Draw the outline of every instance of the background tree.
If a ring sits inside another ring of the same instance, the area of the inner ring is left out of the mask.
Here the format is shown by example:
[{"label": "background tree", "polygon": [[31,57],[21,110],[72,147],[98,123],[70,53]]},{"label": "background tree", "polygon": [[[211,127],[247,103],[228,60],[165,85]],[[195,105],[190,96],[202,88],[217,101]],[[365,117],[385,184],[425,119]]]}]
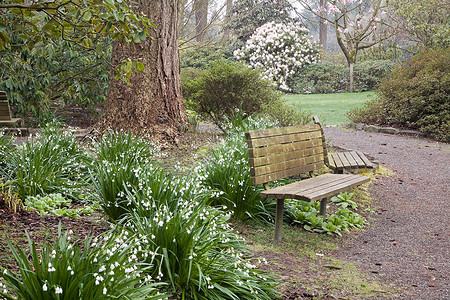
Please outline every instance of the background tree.
[{"label": "background tree", "polygon": [[390,2],[390,5],[393,9],[400,20],[400,31],[403,33],[407,33],[408,37],[417,45],[422,45],[426,47],[437,45],[443,47],[447,47],[450,43],[450,6],[449,2],[438,0],[419,1],[407,0],[395,0]]},{"label": "background tree", "polygon": [[[124,41],[116,41],[113,46],[111,62],[110,80],[106,102],[106,107],[102,117],[101,128],[126,129],[135,132],[146,132],[157,137],[163,137],[174,140],[178,129],[186,124],[185,109],[181,90],[178,45],[178,5],[177,0],[139,0],[133,9],[137,12],[141,12],[149,17],[155,23],[155,28],[149,28],[151,38],[137,44]],[[138,60],[142,65],[140,73],[130,73],[129,84],[121,80],[114,79],[117,66],[124,61]]]},{"label": "background tree", "polygon": [[208,13],[209,1],[207,0],[197,0],[195,1],[194,2],[195,18],[196,28],[196,38],[197,42],[204,42],[206,38],[206,36],[205,32],[207,28],[208,22]]},{"label": "background tree", "polygon": [[369,48],[392,36],[396,29],[386,22],[388,10],[388,6],[384,0],[368,0],[364,1],[348,0],[341,0],[343,1],[333,0],[325,1],[325,5],[315,10],[307,0],[299,0],[299,3],[307,10],[315,14],[322,19],[333,25],[336,36],[337,42],[345,57],[349,68],[349,76],[350,80],[349,87],[349,91],[353,93],[353,72],[357,57],[359,51]]},{"label": "background tree", "polygon": [[0,2],[0,89],[6,90],[10,100],[17,112],[24,114],[28,111],[32,111],[38,119],[45,115],[50,105],[73,103],[80,105],[98,104],[104,100],[108,79],[107,73],[110,51],[110,43],[115,39],[130,41],[142,41],[149,35],[145,26],[151,26],[151,21],[146,17],[133,13],[126,2],[121,2],[90,0],[57,0],[50,2],[32,2],[23,0]]}]

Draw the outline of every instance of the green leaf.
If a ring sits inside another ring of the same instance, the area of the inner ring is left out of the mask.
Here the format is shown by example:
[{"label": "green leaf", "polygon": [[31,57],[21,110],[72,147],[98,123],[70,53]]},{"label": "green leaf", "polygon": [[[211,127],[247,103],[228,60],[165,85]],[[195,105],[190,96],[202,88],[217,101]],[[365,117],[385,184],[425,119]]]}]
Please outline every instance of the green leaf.
[{"label": "green leaf", "polygon": [[141,62],[137,62],[137,66],[138,70],[143,71],[144,71],[145,67],[144,66]]},{"label": "green leaf", "polygon": [[92,15],[93,14],[89,11],[87,11],[83,16],[83,20],[85,21],[89,21],[91,19]]}]

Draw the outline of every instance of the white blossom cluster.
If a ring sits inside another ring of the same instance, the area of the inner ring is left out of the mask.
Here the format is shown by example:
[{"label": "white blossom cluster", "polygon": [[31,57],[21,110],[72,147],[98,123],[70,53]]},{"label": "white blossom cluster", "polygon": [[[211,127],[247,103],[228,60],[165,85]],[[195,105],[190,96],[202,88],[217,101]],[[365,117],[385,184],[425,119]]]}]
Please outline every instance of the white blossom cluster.
[{"label": "white blossom cluster", "polygon": [[263,78],[274,81],[278,88],[285,91],[290,91],[286,81],[297,73],[305,65],[316,63],[319,59],[318,54],[318,47],[307,35],[307,28],[290,23],[288,24],[269,22],[256,29],[254,33],[246,43],[244,47],[235,51],[234,56],[241,61],[246,61],[250,67],[261,70]]}]

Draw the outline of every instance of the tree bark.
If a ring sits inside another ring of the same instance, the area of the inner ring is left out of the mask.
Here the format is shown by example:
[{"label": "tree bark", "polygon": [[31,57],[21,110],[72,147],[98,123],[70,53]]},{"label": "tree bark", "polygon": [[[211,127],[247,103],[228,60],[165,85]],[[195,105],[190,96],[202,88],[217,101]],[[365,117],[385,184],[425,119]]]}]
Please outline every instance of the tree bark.
[{"label": "tree bark", "polygon": [[[319,42],[322,48],[326,53],[327,50],[327,19],[326,21],[327,14],[324,10],[320,13],[319,22]],[[319,7],[322,9],[326,9],[325,2],[325,0],[320,0],[320,2]]]},{"label": "tree bark", "polygon": [[226,0],[226,7],[225,24],[224,23],[225,27],[223,34],[223,38],[224,40],[228,39],[231,33],[230,25],[232,12],[233,0]]},{"label": "tree bark", "polygon": [[[138,44],[115,41],[113,45],[111,61],[112,65],[110,73],[110,79],[105,108],[100,126],[102,128],[123,129],[138,133],[149,134],[159,139],[164,138],[175,139],[178,130],[186,124],[185,110],[181,88],[178,46],[177,15],[177,0],[138,0],[134,11],[143,13],[150,18],[156,27],[149,29],[152,37]],[[121,80],[114,79],[116,72],[116,67],[123,61],[121,60],[136,59],[145,65],[145,71],[131,74],[129,86]]]},{"label": "tree bark", "polygon": [[196,38],[197,42],[204,42],[206,39],[205,31],[208,24],[208,0],[195,0],[194,5],[195,14],[196,30]]}]

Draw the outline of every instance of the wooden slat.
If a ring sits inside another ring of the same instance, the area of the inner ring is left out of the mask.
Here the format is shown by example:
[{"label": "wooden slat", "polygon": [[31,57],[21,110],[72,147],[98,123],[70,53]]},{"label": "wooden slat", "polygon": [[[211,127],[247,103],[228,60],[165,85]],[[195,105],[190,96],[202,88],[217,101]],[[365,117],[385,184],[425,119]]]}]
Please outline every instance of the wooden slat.
[{"label": "wooden slat", "polygon": [[[301,197],[305,197],[312,201],[320,200],[321,199],[339,194],[339,193],[357,186],[370,181],[369,177],[358,175],[352,175],[355,176],[360,176],[357,178],[352,178],[341,182],[328,185],[326,188],[321,189],[309,194],[299,195],[297,199],[301,200]],[[346,174],[334,174],[337,175],[348,175]]]},{"label": "wooden slat", "polygon": [[371,168],[372,168],[372,164],[368,158],[360,151],[355,151],[364,162],[366,165],[366,167]]},{"label": "wooden slat", "polygon": [[280,199],[296,199],[306,201],[314,201],[331,196],[335,195],[343,191],[364,183],[371,180],[367,177],[359,175],[343,174],[325,174],[320,176],[305,180],[296,182],[288,185],[279,187],[266,191],[261,192],[261,196],[269,198]]},{"label": "wooden slat", "polygon": [[317,139],[290,143],[289,144],[275,145],[268,147],[263,147],[259,148],[249,149],[249,156],[253,158],[261,157],[265,157],[265,156],[288,152],[294,151],[296,150],[310,148],[314,148],[321,145],[322,143],[320,138]]},{"label": "wooden slat", "polygon": [[290,134],[279,136],[273,136],[257,138],[251,138],[248,143],[249,148],[255,148],[272,145],[285,144],[301,141],[314,139],[321,138],[321,133],[319,129],[315,131],[305,132]]},{"label": "wooden slat", "polygon": [[358,166],[357,162],[356,161],[349,152],[345,152],[342,154],[344,154],[352,169],[353,168],[357,168]]},{"label": "wooden slat", "polygon": [[332,153],[328,153],[328,159],[329,167],[334,170],[335,168],[336,170],[336,164],[331,154]]},{"label": "wooden slat", "polygon": [[321,127],[315,124],[311,124],[313,125],[302,125],[283,127],[279,128],[275,128],[256,130],[246,132],[246,135],[248,139],[257,139],[262,137],[266,137],[284,135],[288,134],[306,132],[319,130],[320,128]]},{"label": "wooden slat", "polygon": [[308,165],[316,163],[323,161],[323,154],[310,155],[312,156],[301,157],[291,160],[285,160],[275,164],[267,165],[251,168],[251,176],[260,176],[266,174],[275,173],[280,171],[293,169],[303,165]]},{"label": "wooden slat", "polygon": [[349,168],[350,166],[350,164],[343,153],[342,152],[338,152],[337,154],[340,159],[342,162],[344,168]]},{"label": "wooden slat", "polygon": [[6,115],[0,115],[0,120],[4,121],[8,121],[12,119],[11,118],[9,115],[10,114]]},{"label": "wooden slat", "polygon": [[344,166],[338,154],[336,153],[332,153],[332,156],[336,166],[336,168],[343,168]]},{"label": "wooden slat", "polygon": [[252,184],[257,185],[257,184],[261,184],[269,182],[283,178],[293,176],[300,174],[305,173],[323,168],[324,167],[324,163],[325,162],[321,161],[316,164],[301,166],[291,169],[273,173],[269,175],[270,174],[264,174],[266,175],[252,177]]},{"label": "wooden slat", "polygon": [[287,152],[283,152],[276,154],[268,156],[252,158],[250,160],[250,166],[254,167],[273,164],[288,160],[292,160],[297,158],[309,156],[318,154],[323,153],[323,148],[320,146],[315,146],[317,147],[298,150]]},{"label": "wooden slat", "polygon": [[352,152],[348,152],[348,155],[351,155],[355,161],[358,167],[365,167],[365,164],[355,151],[350,151]]},{"label": "wooden slat", "polygon": [[300,181],[295,182],[287,185],[277,187],[270,190],[265,191],[261,192],[261,196],[269,198],[275,198],[273,199],[284,198],[293,198],[295,194],[300,192],[304,192],[319,185],[319,186],[331,180],[332,180],[332,176],[328,176],[333,174],[325,174],[320,176]]}]

